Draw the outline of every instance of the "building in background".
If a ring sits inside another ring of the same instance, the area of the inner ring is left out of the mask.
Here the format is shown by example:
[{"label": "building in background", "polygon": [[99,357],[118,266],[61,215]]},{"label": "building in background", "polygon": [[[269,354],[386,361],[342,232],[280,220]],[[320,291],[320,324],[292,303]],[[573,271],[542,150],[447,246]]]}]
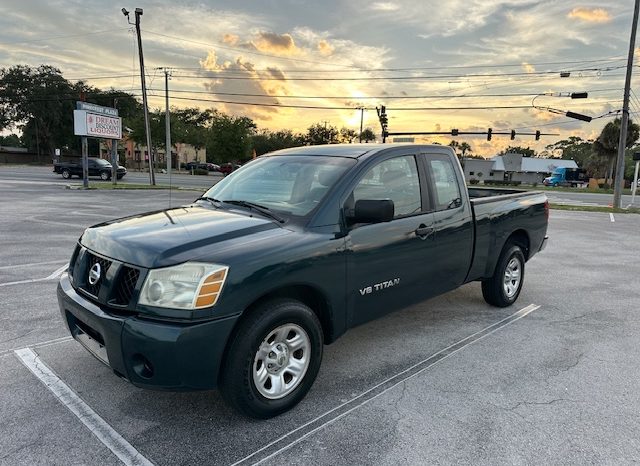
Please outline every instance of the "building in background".
[{"label": "building in background", "polygon": [[[149,153],[146,146],[135,142],[124,134],[123,139],[118,142],[118,151],[120,155],[120,163],[129,169],[148,169],[149,157]],[[206,148],[197,148],[189,144],[179,143],[175,143],[172,147],[172,167],[176,169],[180,168],[185,164],[189,162],[194,161],[202,163],[206,162]],[[165,168],[167,161],[165,148],[163,147],[157,151],[156,158],[156,165],[158,169]],[[100,147],[100,156],[105,159],[110,160],[111,141],[102,141]]]},{"label": "building in background", "polygon": [[576,162],[572,160],[530,157],[525,157],[521,154],[513,153],[508,153],[501,156],[496,156],[490,159],[484,159],[464,158],[464,171],[467,182],[475,183],[474,179],[481,183],[493,181],[529,184],[540,183],[558,167],[577,168]]}]

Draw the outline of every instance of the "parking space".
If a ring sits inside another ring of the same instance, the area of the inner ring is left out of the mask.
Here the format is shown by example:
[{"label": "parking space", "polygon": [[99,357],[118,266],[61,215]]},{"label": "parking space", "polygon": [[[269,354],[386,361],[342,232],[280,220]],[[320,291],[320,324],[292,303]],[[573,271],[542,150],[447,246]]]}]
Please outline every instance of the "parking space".
[{"label": "parking space", "polygon": [[[0,326],[0,463],[13,464],[55,463],[120,464],[118,457],[32,373],[13,350],[28,347],[40,358],[41,369],[47,369],[141,456],[122,460],[128,464],[141,464],[146,460],[156,464],[437,464],[460,463],[501,464],[526,463],[628,463],[640,457],[639,395],[634,382],[640,378],[638,338],[640,334],[637,237],[640,215],[616,215],[613,223],[607,214],[551,211],[549,248],[528,264],[524,289],[517,305],[502,310],[485,305],[477,283],[353,329],[326,350],[322,368],[313,389],[297,408],[272,420],[255,421],[238,416],[223,403],[218,392],[172,393],[140,390],[121,380],[67,336],[55,299],[56,280],[49,277],[67,262],[76,240],[86,226],[111,218],[168,206],[163,191],[68,191],[56,187],[0,183],[3,201],[1,221],[0,294],[3,307]],[[174,193],[175,203],[191,201],[197,193]],[[33,279],[45,280],[5,285]]]}]

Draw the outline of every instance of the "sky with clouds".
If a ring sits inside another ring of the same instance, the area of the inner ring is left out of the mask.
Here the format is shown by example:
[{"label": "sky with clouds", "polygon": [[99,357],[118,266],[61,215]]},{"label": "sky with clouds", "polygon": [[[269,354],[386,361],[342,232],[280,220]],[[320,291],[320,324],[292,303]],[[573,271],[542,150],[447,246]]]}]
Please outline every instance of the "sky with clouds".
[{"label": "sky with clouds", "polygon": [[[69,80],[81,79],[98,88],[114,87],[140,95],[135,34],[119,9],[143,8],[141,22],[151,107],[164,108],[164,77],[160,67],[171,68],[171,106],[196,106],[254,118],[258,128],[303,130],[317,122],[359,130],[362,106],[365,126],[380,132],[375,107],[386,105],[391,132],[475,131],[504,131],[558,133],[535,141],[533,136],[494,136],[489,143],[484,136],[460,136],[456,140],[469,142],[477,154],[490,156],[508,145],[530,146],[541,151],[545,145],[573,135],[593,139],[608,120],[608,116],[586,123],[543,109],[547,107],[598,117],[621,109],[634,2],[618,0],[598,1],[467,0],[433,1],[300,0],[224,1],[158,0],[124,4],[91,0],[4,0],[0,20],[0,67],[47,64],[59,68]],[[582,101],[543,94],[587,91],[590,97]],[[640,92],[634,79],[630,111],[640,113]],[[417,142],[449,142],[452,137],[417,136]]]}]

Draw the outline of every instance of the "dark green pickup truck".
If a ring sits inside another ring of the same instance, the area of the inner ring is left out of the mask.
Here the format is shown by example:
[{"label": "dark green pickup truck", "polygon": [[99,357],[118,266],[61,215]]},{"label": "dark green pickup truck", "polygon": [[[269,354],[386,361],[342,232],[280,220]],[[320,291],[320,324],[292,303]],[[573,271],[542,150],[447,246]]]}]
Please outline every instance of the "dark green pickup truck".
[{"label": "dark green pickup truck", "polygon": [[251,417],[266,418],[285,412],[301,400],[311,387],[321,364],[323,345],[331,343],[350,328],[409,305],[446,292],[471,281],[481,281],[484,298],[497,307],[515,303],[524,281],[525,262],[545,246],[549,206],[543,193],[502,190],[467,189],[456,157],[450,148],[438,146],[353,144],[293,148],[262,156],[229,175],[190,205],[111,221],[88,228],[82,235],[57,290],[61,312],[74,338],[121,377],[140,387],[168,390],[220,388],[225,398],[236,408]]}]

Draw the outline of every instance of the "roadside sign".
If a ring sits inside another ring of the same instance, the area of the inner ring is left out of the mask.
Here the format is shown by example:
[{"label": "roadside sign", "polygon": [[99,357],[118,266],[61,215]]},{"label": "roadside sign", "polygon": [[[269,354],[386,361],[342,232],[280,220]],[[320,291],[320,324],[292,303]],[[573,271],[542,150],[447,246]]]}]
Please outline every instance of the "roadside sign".
[{"label": "roadside sign", "polygon": [[85,110],[74,110],[74,134],[80,136],[93,137],[107,139],[121,139],[121,118],[116,116],[115,117],[102,114],[91,113]]},{"label": "roadside sign", "polygon": [[105,115],[114,117],[118,117],[118,109],[109,107],[106,107],[90,103],[78,101],[76,105],[76,110],[84,110],[91,113]]}]

